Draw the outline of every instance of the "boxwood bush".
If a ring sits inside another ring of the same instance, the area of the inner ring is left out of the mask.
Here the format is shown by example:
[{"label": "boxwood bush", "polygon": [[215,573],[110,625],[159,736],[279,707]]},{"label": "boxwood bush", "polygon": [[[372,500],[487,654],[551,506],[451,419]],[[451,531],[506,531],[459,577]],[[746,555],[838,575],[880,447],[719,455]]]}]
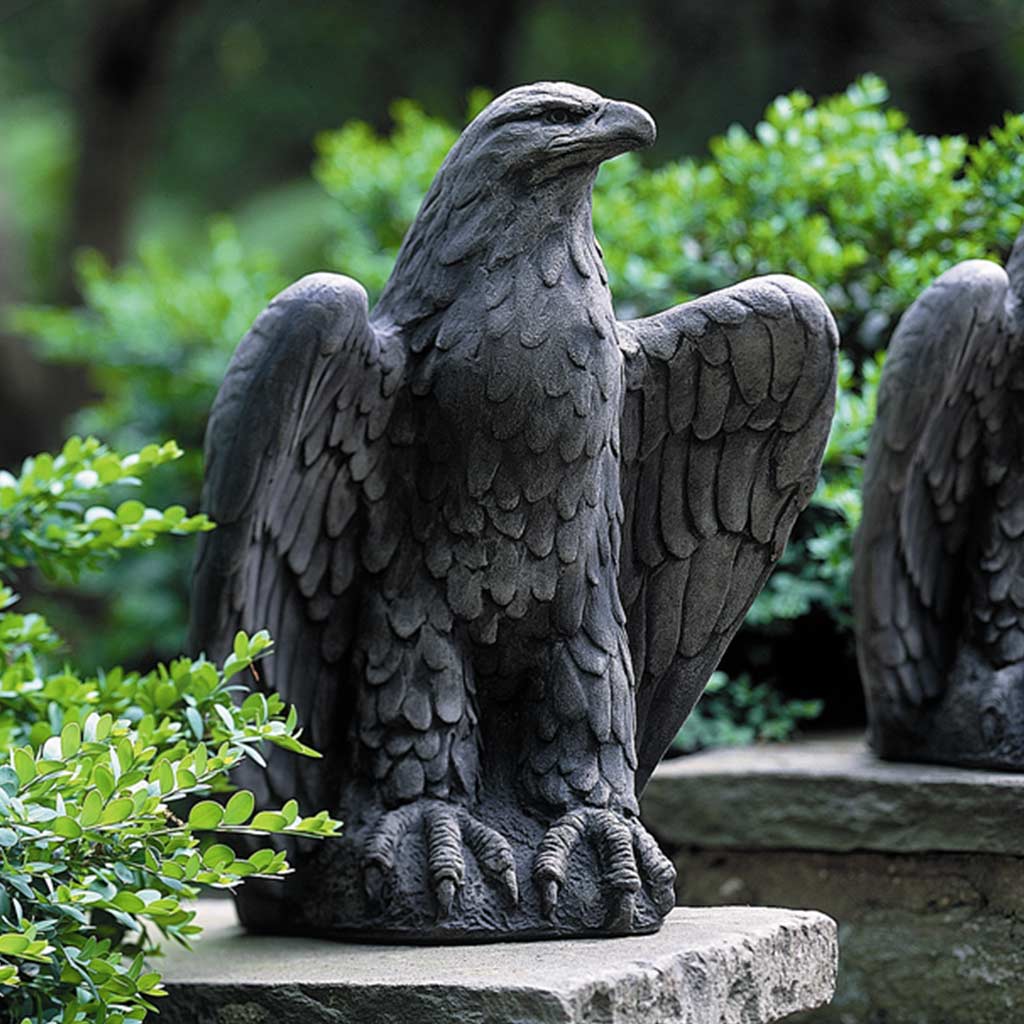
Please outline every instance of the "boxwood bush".
[{"label": "boxwood bush", "polygon": [[[227,772],[244,756],[264,764],[261,745],[269,742],[304,756],[318,756],[301,742],[295,715],[276,698],[252,693],[234,700],[238,682],[273,645],[266,632],[236,635],[233,651],[220,666],[199,658],[179,658],[142,674],[115,668],[85,674],[75,668],[66,647],[42,615],[21,611],[9,582],[15,570],[34,567],[58,579],[101,568],[122,551],[149,547],[166,535],[187,535],[213,527],[204,515],[188,515],[183,506],[151,507],[123,494],[153,470],[180,458],[176,444],[150,445],[122,457],[92,439],[71,438],[57,456],[45,454],[27,460],[17,475],[0,471],[0,580],[0,645],[0,1019],[45,1024],[116,1024],[143,1020],[163,993],[156,954],[160,937],[186,943],[199,932],[191,902],[203,886],[230,888],[253,876],[275,878],[289,870],[284,853],[267,847],[240,858],[219,837],[230,833],[286,834],[320,838],[336,834],[339,824],[325,812],[303,817],[293,800],[278,810],[256,810],[251,792],[231,789]],[[186,796],[194,799],[189,810],[175,813]]]}]

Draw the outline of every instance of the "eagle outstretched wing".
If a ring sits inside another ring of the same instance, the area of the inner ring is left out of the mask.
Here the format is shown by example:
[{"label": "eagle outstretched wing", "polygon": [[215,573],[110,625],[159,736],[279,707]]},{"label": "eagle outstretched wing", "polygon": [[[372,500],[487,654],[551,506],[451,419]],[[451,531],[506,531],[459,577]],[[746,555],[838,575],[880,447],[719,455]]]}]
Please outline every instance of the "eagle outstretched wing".
[{"label": "eagle outstretched wing", "polygon": [[942,694],[960,630],[950,626],[964,599],[964,560],[972,526],[972,505],[984,475],[984,438],[988,426],[997,426],[999,392],[1009,370],[1004,312],[1009,285],[1007,273],[994,262],[971,259],[942,274],[907,310],[890,343],[879,391],[878,408],[865,467],[862,518],[854,544],[853,598],[860,670],[869,699],[899,721],[902,710],[915,707]]},{"label": "eagle outstretched wing", "polygon": [[[322,272],[305,277],[277,296],[256,320],[233,357],[211,413],[206,440],[206,472],[202,506],[219,527],[202,539],[194,572],[191,623],[191,646],[218,660],[226,655],[235,631],[267,628],[275,640],[275,655],[260,666],[261,683],[298,708],[309,742],[320,751],[335,745],[354,698],[342,683],[353,637],[359,574],[375,549],[373,532],[389,518],[359,513],[385,496],[388,443],[385,431],[404,365],[404,351],[396,340],[376,335],[368,321],[366,292],[353,279]],[[274,752],[266,779],[271,792],[283,800],[296,796],[306,806],[332,806],[324,788],[331,785],[331,767]],[[365,542],[356,543],[360,529],[366,532]]]},{"label": "eagle outstretched wing", "polygon": [[654,316],[621,324],[627,388],[621,431],[624,518],[619,579],[637,685],[638,793],[697,700],[726,647],[783,550],[792,525],[814,490],[834,408],[838,337],[832,315],[814,289],[788,276],[753,279]]}]

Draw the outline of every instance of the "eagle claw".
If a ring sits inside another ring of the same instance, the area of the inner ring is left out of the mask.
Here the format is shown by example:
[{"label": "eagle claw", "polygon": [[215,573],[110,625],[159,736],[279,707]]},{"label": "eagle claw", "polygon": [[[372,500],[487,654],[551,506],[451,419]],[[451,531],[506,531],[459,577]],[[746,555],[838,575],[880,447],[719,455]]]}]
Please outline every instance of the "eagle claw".
[{"label": "eagle claw", "polygon": [[421,829],[427,858],[427,873],[435,899],[438,921],[448,918],[465,877],[464,847],[469,849],[483,874],[496,884],[511,907],[518,905],[519,892],[514,858],[510,844],[503,836],[471,815],[466,809],[435,800],[422,799],[384,814],[364,845],[362,861],[364,885],[368,899],[375,904],[385,902],[389,885],[400,868],[400,848],[405,838],[413,828]]},{"label": "eagle claw", "polygon": [[567,880],[570,857],[579,843],[585,840],[591,844],[597,854],[602,878],[611,900],[606,928],[614,932],[629,932],[634,924],[637,896],[646,883],[651,898],[661,915],[666,915],[675,904],[675,868],[654,840],[635,817],[614,812],[608,809],[584,808],[566,813],[550,827],[541,844],[534,862],[534,879],[540,890],[544,916],[553,921],[557,911],[560,893]]}]

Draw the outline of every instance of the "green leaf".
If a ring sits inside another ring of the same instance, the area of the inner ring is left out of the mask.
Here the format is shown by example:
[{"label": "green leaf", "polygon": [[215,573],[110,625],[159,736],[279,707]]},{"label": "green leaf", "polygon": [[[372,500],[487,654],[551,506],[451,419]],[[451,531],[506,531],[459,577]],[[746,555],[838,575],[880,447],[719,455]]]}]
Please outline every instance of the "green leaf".
[{"label": "green leaf", "polygon": [[233,731],[235,727],[235,722],[230,710],[221,704],[214,704],[213,709],[224,725],[229,731]]},{"label": "green leaf", "polygon": [[80,823],[85,829],[99,822],[103,807],[103,799],[97,789],[92,789],[83,797],[79,819]]},{"label": "green leaf", "polygon": [[13,766],[19,780],[23,785],[29,783],[35,778],[36,772],[35,760],[30,751],[24,748],[17,748],[12,753]]},{"label": "green leaf", "polygon": [[189,813],[188,822],[190,827],[202,830],[212,830],[220,826],[224,817],[224,810],[219,803],[211,800],[203,800],[195,804]]},{"label": "green leaf", "polygon": [[166,710],[176,703],[178,699],[178,691],[174,684],[168,681],[165,681],[158,685],[155,692],[154,699],[157,706],[161,711]]},{"label": "green leaf", "polygon": [[204,734],[204,727],[203,720],[196,708],[189,706],[185,708],[185,716],[196,740],[201,740]]},{"label": "green leaf", "polygon": [[130,525],[138,523],[142,518],[145,512],[145,507],[142,502],[133,499],[122,502],[117,508],[116,515],[119,522],[126,525]]},{"label": "green leaf", "polygon": [[290,826],[298,817],[298,805],[296,800],[290,798],[282,807],[280,811],[281,815],[287,822]]},{"label": "green leaf", "polygon": [[5,765],[0,767],[0,790],[8,796],[12,796],[16,795],[20,786],[20,780],[15,769]]},{"label": "green leaf", "polygon": [[0,954],[11,955],[18,955],[28,949],[31,943],[29,938],[21,934],[7,933],[0,936]]},{"label": "green leaf", "polygon": [[272,646],[272,641],[270,635],[267,630],[260,630],[252,636],[249,642],[249,653],[254,657]]},{"label": "green leaf", "polygon": [[113,793],[116,786],[116,781],[113,775],[109,769],[102,765],[98,765],[93,771],[92,780],[101,796],[104,801],[110,798]]},{"label": "green leaf", "polygon": [[248,821],[253,812],[255,804],[255,799],[252,793],[246,790],[239,790],[231,796],[226,806],[223,821],[223,825],[240,825]]},{"label": "green leaf", "polygon": [[141,975],[137,980],[138,991],[149,994],[162,994],[163,990],[161,984],[161,976],[155,972],[150,972]]},{"label": "green leaf", "polygon": [[288,820],[280,813],[268,811],[263,811],[256,814],[250,824],[250,828],[254,831],[264,831],[272,833],[281,832],[288,824]]},{"label": "green leaf", "polygon": [[63,728],[60,735],[62,756],[67,760],[75,756],[80,748],[81,740],[81,729],[77,722],[69,722]]},{"label": "green leaf", "polygon": [[68,816],[59,816],[53,822],[51,827],[56,834],[66,838],[76,839],[82,836],[82,828],[76,820]]},{"label": "green leaf", "polygon": [[100,823],[104,825],[115,824],[122,822],[129,818],[133,811],[133,803],[131,799],[122,797],[110,801],[103,810],[100,817]]},{"label": "green leaf", "polygon": [[214,844],[207,849],[202,856],[203,864],[213,870],[221,870],[233,862],[235,858],[234,853],[231,848],[223,844]]},{"label": "green leaf", "polygon": [[161,794],[165,796],[171,792],[175,787],[176,781],[174,771],[169,761],[165,760],[158,765],[156,772],[156,777],[160,788]]},{"label": "green leaf", "polygon": [[145,911],[145,902],[134,893],[126,890],[122,890],[115,895],[111,902],[119,909],[131,914],[137,914]]}]

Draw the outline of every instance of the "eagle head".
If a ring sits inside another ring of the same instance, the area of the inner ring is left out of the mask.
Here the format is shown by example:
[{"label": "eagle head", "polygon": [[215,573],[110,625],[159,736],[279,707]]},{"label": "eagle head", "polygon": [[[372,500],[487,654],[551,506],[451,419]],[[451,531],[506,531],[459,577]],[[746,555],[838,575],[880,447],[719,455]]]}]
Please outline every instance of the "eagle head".
[{"label": "eagle head", "polygon": [[468,126],[449,158],[496,182],[507,178],[526,183],[550,180],[576,168],[595,171],[601,162],[624,152],[650,146],[657,135],[653,118],[643,109],[630,103],[607,99],[593,91],[570,83],[542,82],[515,88],[494,99]]},{"label": "eagle head", "polygon": [[591,189],[600,164],[613,156],[653,144],[657,132],[652,117],[637,105],[605,98],[593,91],[573,84],[543,82],[515,88],[494,99],[465,129],[444,160],[405,239],[374,315],[400,324],[418,321],[450,306],[463,282],[471,278],[477,266],[504,263],[536,248],[541,240],[559,232],[578,251],[592,247],[590,212]]}]

